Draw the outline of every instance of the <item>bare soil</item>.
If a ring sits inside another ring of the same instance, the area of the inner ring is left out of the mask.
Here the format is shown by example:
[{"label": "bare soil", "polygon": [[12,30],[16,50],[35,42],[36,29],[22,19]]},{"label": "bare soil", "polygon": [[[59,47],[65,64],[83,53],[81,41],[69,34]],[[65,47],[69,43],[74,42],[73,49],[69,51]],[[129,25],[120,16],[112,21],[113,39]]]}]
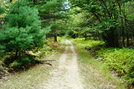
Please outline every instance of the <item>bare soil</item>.
[{"label": "bare soil", "polygon": [[42,87],[44,88],[42,89],[83,89],[82,79],[80,75],[77,61],[77,54],[72,43],[68,40],[65,40],[65,43],[66,45],[64,53],[62,53],[59,59],[59,63],[58,67],[50,72],[50,77],[51,75],[50,80],[49,78],[47,82],[46,80],[46,84],[45,82]]}]

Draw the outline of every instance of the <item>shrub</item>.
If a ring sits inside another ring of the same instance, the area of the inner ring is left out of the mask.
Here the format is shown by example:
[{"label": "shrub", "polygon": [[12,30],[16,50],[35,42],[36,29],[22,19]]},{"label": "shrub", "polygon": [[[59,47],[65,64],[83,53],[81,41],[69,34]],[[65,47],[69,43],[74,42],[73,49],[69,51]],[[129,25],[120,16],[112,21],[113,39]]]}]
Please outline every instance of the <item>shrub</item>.
[{"label": "shrub", "polygon": [[104,57],[103,61],[104,59],[104,61],[109,67],[117,72],[118,76],[122,77],[128,80],[130,84],[134,83],[134,79],[133,81],[134,75],[134,57],[133,55],[134,51],[133,49],[123,48],[122,49],[116,48],[107,48],[109,49],[104,48],[106,49],[102,49],[96,53],[99,55],[97,56]]}]

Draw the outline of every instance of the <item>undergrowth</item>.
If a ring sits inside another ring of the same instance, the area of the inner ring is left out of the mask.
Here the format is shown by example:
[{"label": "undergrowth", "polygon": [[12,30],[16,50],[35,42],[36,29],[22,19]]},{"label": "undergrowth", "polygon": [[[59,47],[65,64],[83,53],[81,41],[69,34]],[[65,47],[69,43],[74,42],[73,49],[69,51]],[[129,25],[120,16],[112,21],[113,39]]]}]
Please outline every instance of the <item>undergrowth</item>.
[{"label": "undergrowth", "polygon": [[[113,88],[116,89],[126,89],[126,87],[130,89],[132,89],[132,85],[134,84],[134,57],[133,55],[134,51],[133,49],[123,48],[106,48],[104,42],[100,41],[90,40],[84,40],[84,38],[78,38],[73,41],[77,42],[75,43],[80,50],[79,49],[80,54],[78,55],[83,55],[86,53],[81,52],[81,50],[86,49],[88,53],[88,55],[90,55],[94,56],[93,60],[90,59],[91,58],[90,56],[88,60],[83,58],[86,56],[82,56],[80,60],[79,58],[80,61],[84,62],[84,66],[89,69],[92,65],[93,66],[95,67],[95,70],[92,70],[90,68],[90,72],[93,71],[93,74],[95,71],[99,73],[100,70],[101,73],[99,74],[105,74],[101,76],[103,79],[104,75],[106,77],[107,75],[110,80],[108,81],[112,81],[113,84],[116,85],[117,88]],[[116,80],[115,81],[112,77],[113,75],[115,79],[116,77]],[[86,72],[89,72],[87,71],[89,70],[85,69]],[[107,81],[107,80],[108,79],[104,80]],[[97,69],[98,71],[96,71]],[[95,55],[92,55],[93,54]],[[89,67],[86,67],[87,66]]]},{"label": "undergrowth", "polygon": [[112,71],[113,70],[116,71],[118,77],[121,77],[125,79],[128,85],[129,86],[134,85],[134,57],[133,55],[134,51],[133,49],[123,48],[122,49],[116,48],[102,48],[102,49],[96,52],[96,53],[98,56],[99,57],[103,57],[103,59],[102,59],[104,63],[110,67]]},{"label": "undergrowth", "polygon": [[96,46],[100,45],[104,45],[104,42],[102,41],[89,40],[85,40],[85,38],[78,38],[73,40],[76,42],[81,44],[77,44],[82,46],[79,47],[81,48],[90,49]]},{"label": "undergrowth", "polygon": [[[58,55],[59,51],[63,51],[62,47],[59,43],[55,43],[51,40],[53,39],[48,39],[49,41],[49,43],[45,44],[45,47],[38,52],[36,53],[29,52],[31,53],[29,54],[36,55],[36,59],[39,60],[49,60],[53,59],[56,61],[52,61],[49,63],[53,63],[51,64],[55,66],[52,66],[44,64],[39,64],[28,69],[28,70],[17,72],[11,73],[7,76],[5,76],[1,79],[0,80],[0,89],[43,89],[45,85],[44,85],[48,80],[49,79],[51,78],[51,71],[55,69],[58,65],[57,59],[58,59],[60,55],[59,53]],[[13,62],[15,63],[10,66],[14,66],[19,63]],[[60,40],[62,39],[58,38],[58,42],[62,41]],[[29,59],[24,59],[24,61],[27,60]],[[57,45],[57,48],[54,46]]]},{"label": "undergrowth", "polygon": [[[24,71],[36,65],[39,62],[36,60],[47,60],[47,57],[50,56],[51,56],[62,50],[62,46],[59,46],[61,45],[57,42],[53,42],[52,39],[53,38],[49,38],[47,42],[45,43],[43,48],[39,49],[39,51],[33,51],[35,50],[29,51],[25,51],[27,52],[23,53],[16,59],[13,53],[6,53],[5,55],[1,55],[0,58],[0,76],[1,74],[0,78],[3,78],[1,77],[6,75],[5,74],[12,72],[17,72]],[[59,37],[58,39],[59,43],[61,40]]]}]

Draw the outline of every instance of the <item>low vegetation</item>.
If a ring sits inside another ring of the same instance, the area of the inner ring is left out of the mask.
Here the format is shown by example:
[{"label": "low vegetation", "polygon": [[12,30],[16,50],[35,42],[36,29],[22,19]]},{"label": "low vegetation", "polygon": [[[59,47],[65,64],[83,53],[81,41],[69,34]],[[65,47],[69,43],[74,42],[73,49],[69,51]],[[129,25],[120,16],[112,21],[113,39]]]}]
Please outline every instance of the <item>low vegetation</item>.
[{"label": "low vegetation", "polygon": [[[43,85],[47,82],[43,82],[46,81],[51,77],[50,75],[50,71],[56,68],[58,64],[57,59],[58,59],[60,55],[59,53],[63,51],[63,47],[59,43],[55,42],[54,43],[52,38],[49,38],[46,44],[45,43],[43,49],[40,49],[38,52],[34,53],[31,50],[30,54],[35,56],[34,60],[42,61],[43,60],[55,60],[53,61],[47,61],[42,64],[38,63],[32,63],[28,61],[23,65],[19,65],[22,63],[17,61],[16,61],[10,64],[10,67],[4,66],[5,65],[0,65],[0,74],[4,74],[0,76],[3,79],[0,79],[0,89],[10,89],[22,88],[26,89],[24,88],[32,89],[30,88],[37,89],[41,89],[45,86]],[[62,39],[58,38],[58,42],[61,42]],[[27,66],[25,65],[30,64],[32,65]],[[2,60],[1,63],[2,64],[4,64]],[[47,65],[50,64],[52,65]],[[16,70],[17,68],[17,72]],[[33,65],[35,66],[32,66]],[[53,66],[54,65],[56,66]]]},{"label": "low vegetation", "polygon": [[[43,62],[44,60],[48,60],[48,56],[51,55],[51,56],[61,51],[62,51],[62,46],[58,45],[60,44],[56,42],[53,42],[51,38],[47,40],[49,41],[45,43],[47,44],[44,44],[44,47],[40,49],[38,49],[40,50],[36,52],[30,51],[28,51],[28,54],[26,54],[20,57],[19,60],[15,60],[11,62],[11,60],[13,57],[12,58],[11,53],[8,54],[3,56],[2,58],[1,56],[0,65],[0,78],[1,78],[6,75],[10,73],[17,72],[18,70],[18,72],[26,70],[34,66],[39,63]],[[60,42],[60,38],[58,38],[59,43]]]},{"label": "low vegetation", "polygon": [[134,51],[133,49],[123,48],[122,49],[116,48],[102,48],[102,49],[96,52],[96,53],[98,56],[99,57],[100,57],[103,62],[110,67],[111,70],[116,71],[118,77],[124,78],[129,85],[134,85],[134,64],[133,66],[134,62],[134,57],[133,55]]},{"label": "low vegetation", "polygon": [[[94,82],[97,78],[98,81],[103,81],[104,84],[106,84],[105,86],[109,87],[109,89],[110,89],[110,87],[111,86],[107,85],[109,83],[109,84],[113,85],[111,87],[112,89],[126,89],[126,87],[129,87],[131,89],[132,85],[133,87],[134,82],[133,77],[134,79],[134,70],[133,51],[134,53],[133,49],[123,48],[105,48],[104,43],[105,42],[99,41],[89,40],[85,40],[82,38],[76,38],[78,39],[74,39],[74,40],[77,44],[79,56],[79,61],[82,62],[82,73],[84,73],[86,78],[86,81],[89,82],[89,80],[91,81],[88,76],[92,76],[95,77],[95,80],[93,80]],[[103,84],[99,82],[98,82],[98,84]],[[85,47],[87,49],[84,51]],[[112,87],[116,87],[114,88],[112,88]]]},{"label": "low vegetation", "polygon": [[[51,77],[50,75],[50,71],[54,69],[55,67],[56,66],[51,66],[44,64],[39,64],[33,67],[28,70],[21,72],[16,72],[12,74],[7,75],[9,76],[4,76],[3,79],[0,79],[0,89],[43,89],[44,85],[47,82],[43,82],[46,81]],[[57,55],[54,55],[46,59],[56,59],[60,56],[56,54]],[[49,63],[52,63],[53,65],[57,65],[57,62],[55,61]]]}]

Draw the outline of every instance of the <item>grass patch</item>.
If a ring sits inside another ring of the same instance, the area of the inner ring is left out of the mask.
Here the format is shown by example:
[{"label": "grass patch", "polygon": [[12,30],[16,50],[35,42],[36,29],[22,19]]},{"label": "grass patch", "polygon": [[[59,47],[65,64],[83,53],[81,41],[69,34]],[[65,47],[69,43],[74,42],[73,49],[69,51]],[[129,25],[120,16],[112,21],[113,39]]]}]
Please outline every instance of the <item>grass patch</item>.
[{"label": "grass patch", "polygon": [[90,89],[88,88],[93,89],[126,89],[126,85],[124,84],[123,83],[124,80],[114,76],[111,72],[108,66],[104,63],[95,59],[92,55],[90,55],[88,51],[85,50],[85,47],[88,46],[92,46],[92,47],[99,44],[103,44],[104,43],[99,41],[99,42],[91,40],[86,40],[85,42],[85,40],[81,38],[79,39],[74,39],[75,43],[77,50],[76,48],[78,55],[79,65],[81,72],[82,76],[83,74],[84,79],[85,89]]},{"label": "grass patch", "polygon": [[27,71],[19,73],[16,73],[13,75],[6,77],[2,80],[0,80],[0,86],[1,84],[0,88],[3,89],[34,89],[32,88],[37,89],[43,89],[39,87],[43,87],[43,85],[44,81],[48,81],[47,80],[50,76],[49,71],[50,73],[50,69],[51,70],[55,67],[51,67],[46,65],[39,65],[35,67],[30,69]]},{"label": "grass patch", "polygon": [[54,69],[58,66],[58,62],[57,59],[59,58],[60,54],[53,54],[55,55],[48,56],[47,60],[48,59],[52,59],[57,60],[50,63],[55,66],[50,66],[46,64],[39,64],[33,67],[28,70],[22,72],[18,72],[8,75],[10,76],[2,77],[4,78],[0,80],[0,89],[43,89],[43,86],[45,86],[45,84],[50,77],[51,77],[50,75],[50,71]]}]

